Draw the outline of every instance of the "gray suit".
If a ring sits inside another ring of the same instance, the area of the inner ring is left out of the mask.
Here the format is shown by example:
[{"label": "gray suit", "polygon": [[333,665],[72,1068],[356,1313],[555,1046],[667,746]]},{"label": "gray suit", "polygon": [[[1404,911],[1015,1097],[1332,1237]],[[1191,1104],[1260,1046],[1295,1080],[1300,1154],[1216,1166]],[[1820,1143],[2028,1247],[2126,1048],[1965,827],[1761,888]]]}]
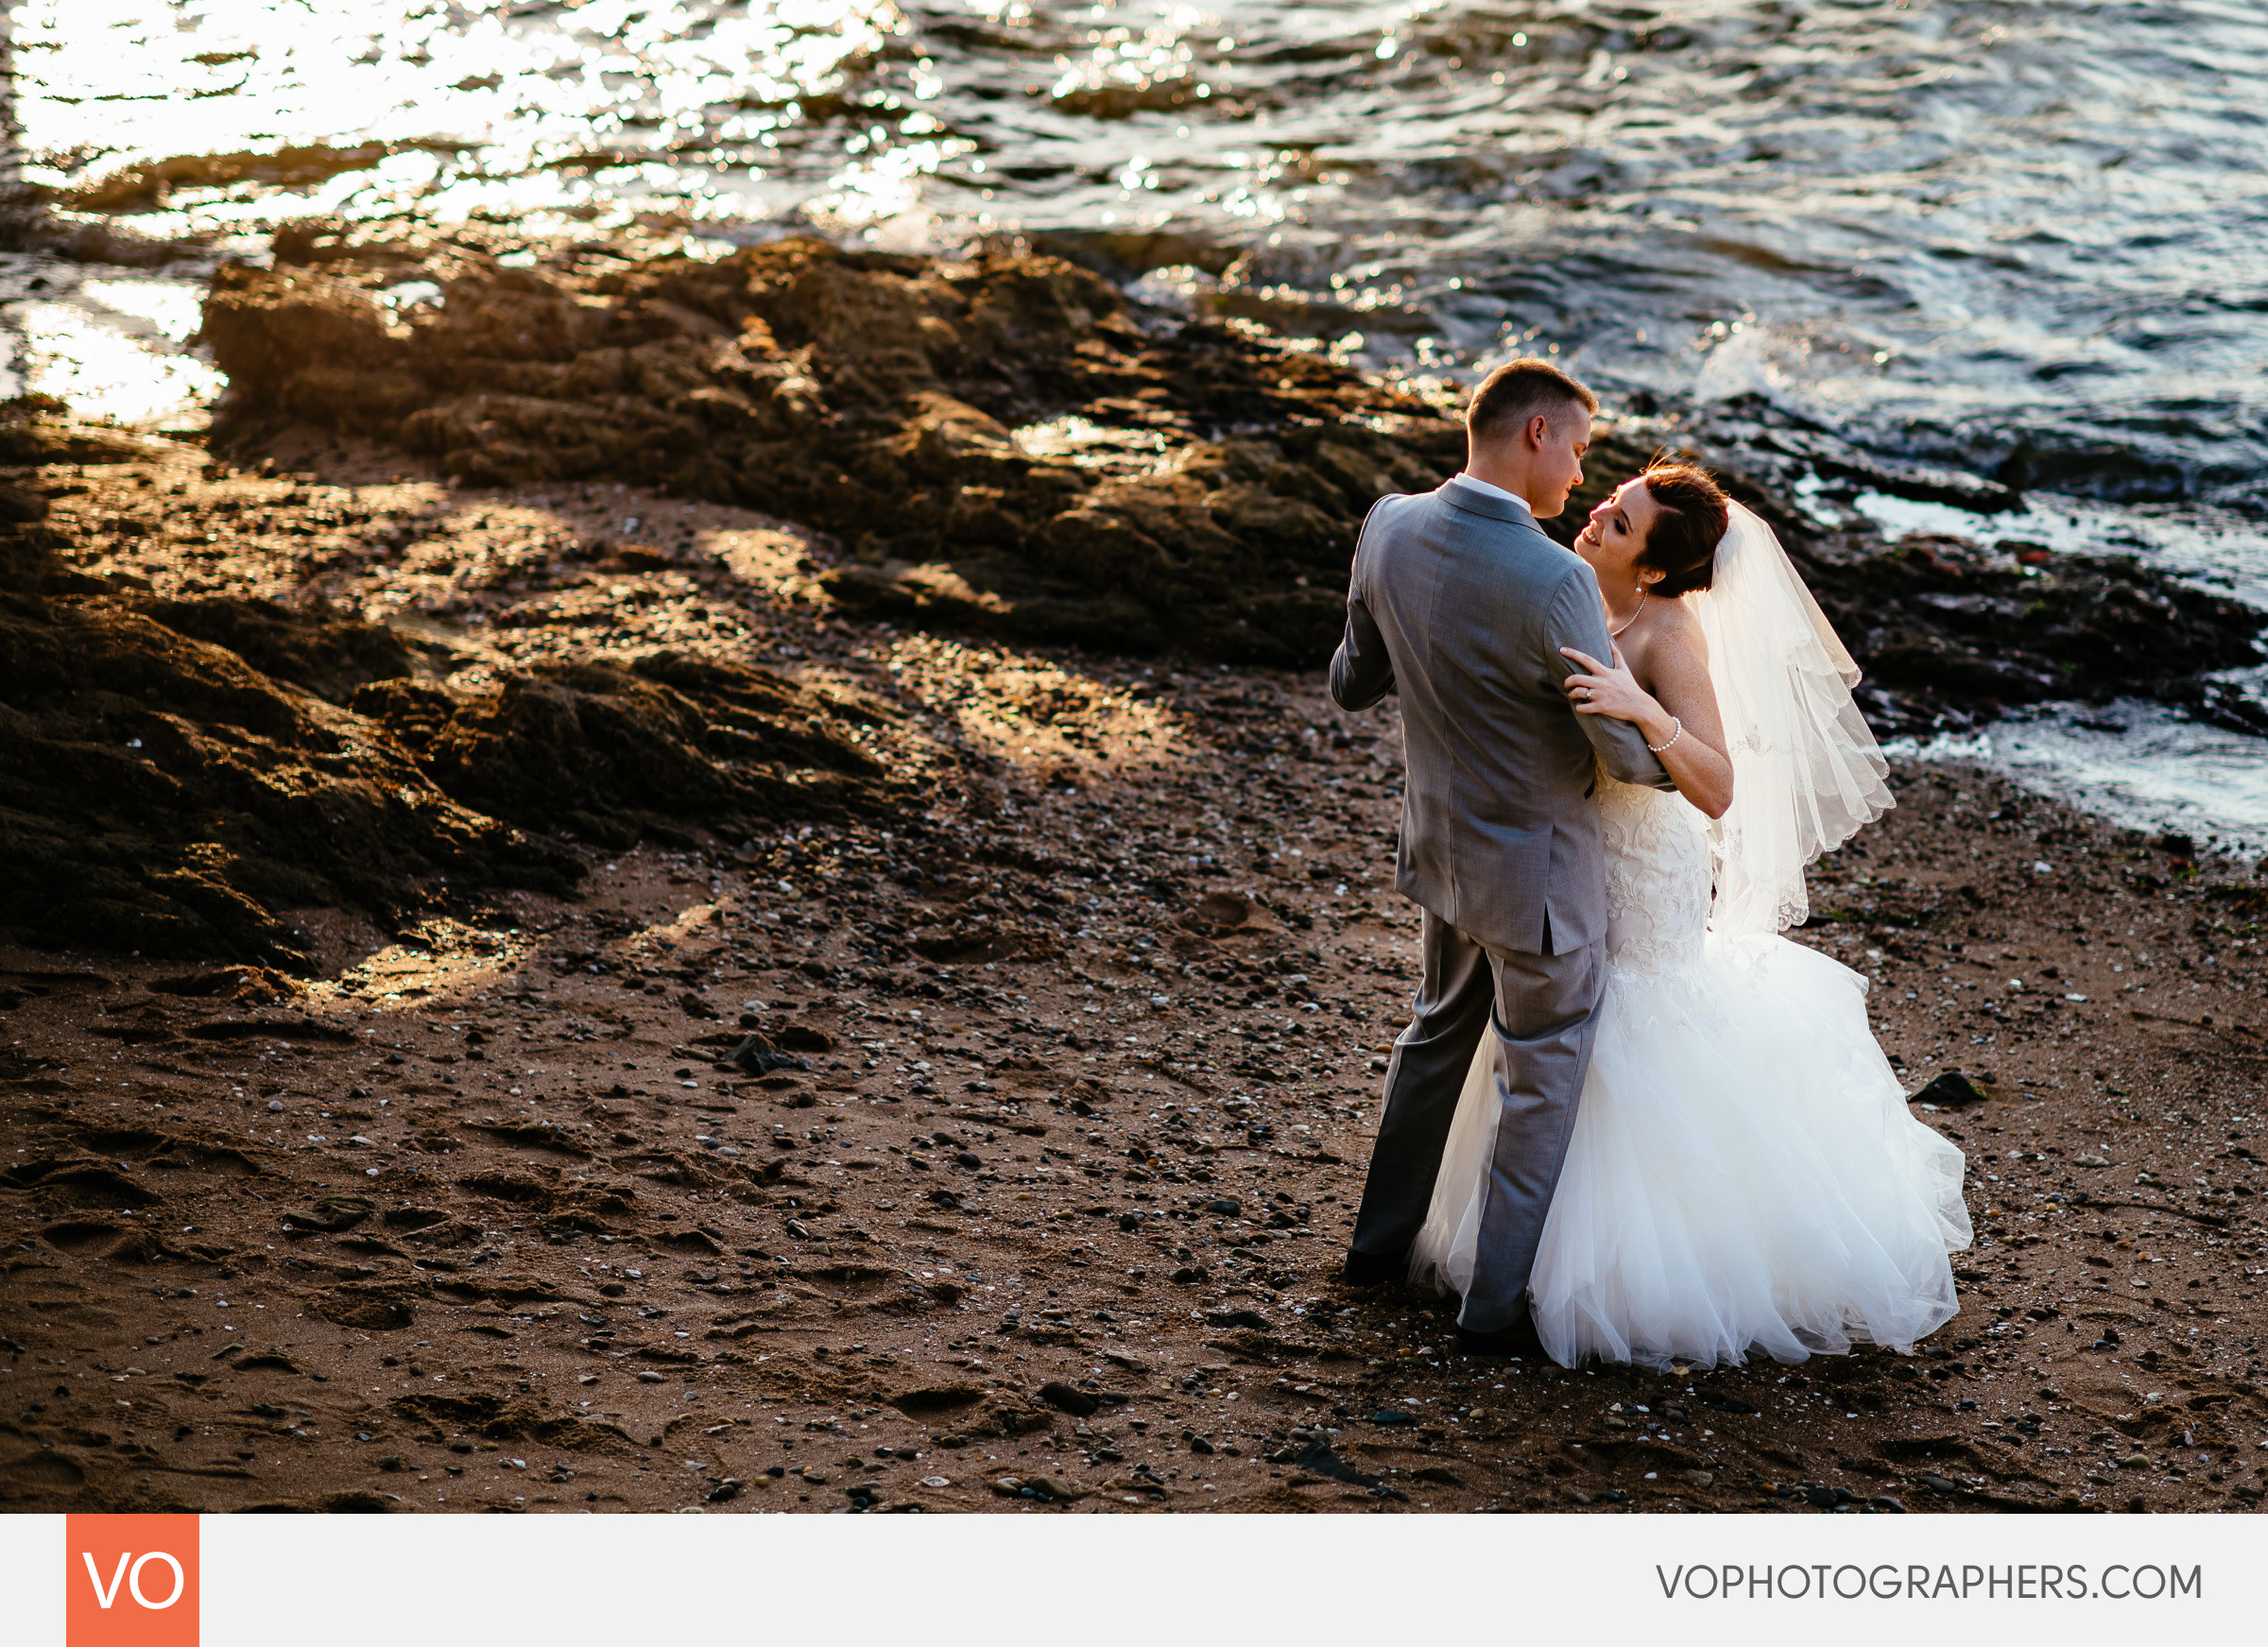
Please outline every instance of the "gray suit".
[{"label": "gray suit", "polygon": [[1423,908],[1423,974],[1412,1022],[1400,1038],[1387,1073],[1382,1121],[1352,1245],[1358,1254],[1393,1258],[1407,1251],[1424,1221],[1465,1074],[1485,1030],[1494,1026],[1499,1108],[1474,1272],[1459,1324],[1485,1332],[1517,1323],[1589,1064],[1603,982],[1606,918],[1603,849],[1592,798],[1598,765],[1627,783],[1674,786],[1634,725],[1572,712],[1561,684],[1574,667],[1556,649],[1571,644],[1603,661],[1611,649],[1595,578],[1586,563],[1544,536],[1525,510],[1457,477],[1431,493],[1387,497],[1370,512],[1355,554],[1346,637],[1331,667],[1332,696],[1346,710],[1367,708],[1398,690],[1404,729],[1406,783],[1398,863],[1398,888]]}]

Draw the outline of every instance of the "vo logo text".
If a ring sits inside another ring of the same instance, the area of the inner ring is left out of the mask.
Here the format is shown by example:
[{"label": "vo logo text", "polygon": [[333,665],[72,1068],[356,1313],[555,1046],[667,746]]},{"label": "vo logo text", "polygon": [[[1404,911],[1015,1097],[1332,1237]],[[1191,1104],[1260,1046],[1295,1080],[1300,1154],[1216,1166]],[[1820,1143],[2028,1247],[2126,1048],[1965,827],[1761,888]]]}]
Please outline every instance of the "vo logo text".
[{"label": "vo logo text", "polygon": [[68,1515],[65,1545],[66,1647],[198,1647],[200,1613],[198,1571],[199,1522],[196,1516]]}]

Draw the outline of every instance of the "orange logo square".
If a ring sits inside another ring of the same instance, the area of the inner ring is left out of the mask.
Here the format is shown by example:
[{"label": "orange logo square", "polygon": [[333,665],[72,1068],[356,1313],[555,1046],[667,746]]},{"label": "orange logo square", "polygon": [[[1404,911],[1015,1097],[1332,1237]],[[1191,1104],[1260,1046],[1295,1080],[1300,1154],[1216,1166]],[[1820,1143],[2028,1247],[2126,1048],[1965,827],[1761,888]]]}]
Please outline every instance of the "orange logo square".
[{"label": "orange logo square", "polygon": [[66,1517],[66,1647],[198,1647],[200,1617],[198,1565],[200,1518],[192,1515],[70,1515]]}]

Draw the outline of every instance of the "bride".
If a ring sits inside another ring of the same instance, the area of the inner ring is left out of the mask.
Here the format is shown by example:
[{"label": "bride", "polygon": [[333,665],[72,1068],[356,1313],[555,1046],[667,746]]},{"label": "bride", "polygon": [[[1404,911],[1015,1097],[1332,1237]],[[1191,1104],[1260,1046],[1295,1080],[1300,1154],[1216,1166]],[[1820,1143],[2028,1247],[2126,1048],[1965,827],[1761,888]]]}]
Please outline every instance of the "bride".
[{"label": "bride", "polygon": [[[1607,979],[1594,1054],[1531,1277],[1531,1318],[1553,1360],[1713,1364],[1761,1353],[1791,1363],[1865,1340],[1906,1349],[1958,1311],[1948,1254],[1969,1244],[1960,1150],[1909,1115],[1900,1085],[1868,1029],[1861,976],[1779,933],[1807,916],[1804,866],[1893,805],[1881,755],[1849,695],[1859,674],[1768,526],[1690,466],[1658,463],[1594,508],[1574,547],[1598,574],[1616,655],[1604,662],[1570,649],[1574,711],[1636,723],[1678,785],[1676,795],[1598,779],[1607,865]],[[1472,1278],[1483,1175],[1496,1107],[1486,1042],[1469,1075],[1411,1268],[1414,1281],[1463,1295]]]}]

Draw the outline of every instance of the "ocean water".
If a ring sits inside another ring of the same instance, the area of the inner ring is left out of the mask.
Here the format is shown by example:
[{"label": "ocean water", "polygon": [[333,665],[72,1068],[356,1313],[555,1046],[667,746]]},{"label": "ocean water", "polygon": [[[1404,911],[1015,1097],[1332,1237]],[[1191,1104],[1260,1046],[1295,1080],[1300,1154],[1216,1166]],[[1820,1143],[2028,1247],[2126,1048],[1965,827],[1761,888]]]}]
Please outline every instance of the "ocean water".
[{"label": "ocean water", "polygon": [[[0,255],[0,367],[13,381],[136,422],[189,422],[219,386],[190,343],[204,273],[219,255],[258,256],[273,225],[294,216],[478,218],[538,234],[644,229],[718,248],[802,228],[903,249],[1016,235],[1105,258],[1148,300],[1251,317],[1389,371],[1457,377],[1519,352],[1550,355],[1614,393],[1703,402],[1757,394],[1867,449],[2001,476],[2034,498],[2019,534],[2070,548],[2118,545],[2260,600],[2268,590],[2268,7],[2258,0],[1683,0],[1676,4],[1274,4],[642,0],[484,4],[417,0],[26,0],[6,11],[13,175],[69,214],[198,249],[163,268],[129,269]],[[2268,811],[2261,763],[2232,758],[2204,788]],[[1885,523],[1962,527],[1877,498]]]}]

